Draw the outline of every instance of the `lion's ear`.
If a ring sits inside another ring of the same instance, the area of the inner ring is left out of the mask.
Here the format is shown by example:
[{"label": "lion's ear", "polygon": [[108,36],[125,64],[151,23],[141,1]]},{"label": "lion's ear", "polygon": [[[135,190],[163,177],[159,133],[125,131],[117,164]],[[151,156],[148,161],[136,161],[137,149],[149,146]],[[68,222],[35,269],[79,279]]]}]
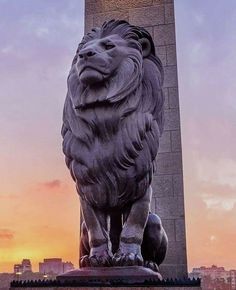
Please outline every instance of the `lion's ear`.
[{"label": "lion's ear", "polygon": [[151,45],[150,41],[146,38],[141,38],[140,40],[139,38],[140,45],[141,43],[142,49],[143,57],[148,57],[150,55],[151,51]]}]

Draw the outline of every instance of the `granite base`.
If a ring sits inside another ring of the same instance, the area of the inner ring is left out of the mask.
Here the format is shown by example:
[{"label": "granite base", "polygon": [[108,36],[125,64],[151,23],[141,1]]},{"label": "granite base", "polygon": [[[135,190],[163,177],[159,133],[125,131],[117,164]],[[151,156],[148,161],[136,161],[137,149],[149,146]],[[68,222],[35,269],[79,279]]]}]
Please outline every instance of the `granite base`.
[{"label": "granite base", "polygon": [[98,283],[102,285],[113,283],[111,284],[118,283],[125,284],[144,283],[150,281],[158,281],[163,279],[160,273],[155,272],[150,269],[140,266],[130,266],[126,267],[100,267],[84,268],[73,270],[61,275],[57,276],[56,280],[61,282],[72,281],[79,282]]}]

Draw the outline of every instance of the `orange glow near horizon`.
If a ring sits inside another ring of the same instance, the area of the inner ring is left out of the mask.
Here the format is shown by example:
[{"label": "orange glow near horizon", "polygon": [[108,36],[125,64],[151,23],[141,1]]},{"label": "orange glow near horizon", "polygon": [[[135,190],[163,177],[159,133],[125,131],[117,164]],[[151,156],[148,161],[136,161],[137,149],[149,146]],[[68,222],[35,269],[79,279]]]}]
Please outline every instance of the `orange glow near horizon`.
[{"label": "orange glow near horizon", "polygon": [[[3,211],[1,211],[0,232],[0,272],[13,272],[13,265],[22,261],[22,259],[27,258],[31,260],[34,271],[38,271],[38,265],[44,258],[59,257],[66,261],[70,261],[76,266],[78,266],[79,232],[79,200],[72,182],[68,185],[62,183],[57,180],[52,180],[51,182],[39,183],[29,188],[24,188],[24,193],[13,197],[5,195],[4,200],[1,195],[1,205],[4,204]],[[13,209],[14,213],[9,220],[9,213]]]},{"label": "orange glow near horizon", "polygon": [[[13,265],[20,262],[25,258],[31,259],[34,271],[38,271],[38,264],[45,258],[57,257],[71,262],[78,268],[79,246],[79,200],[74,184],[66,167],[62,150],[61,130],[63,105],[67,89],[66,81],[73,57],[84,30],[84,1],[70,0],[31,1],[21,0],[0,1],[0,32],[1,36],[0,51],[0,77],[1,81],[0,98],[0,179],[0,272],[13,272]],[[236,19],[236,1],[208,1],[181,0],[175,2],[177,58],[182,141],[185,209],[188,264],[189,272],[192,267],[218,265],[229,269],[236,269],[236,137],[235,131],[236,117],[236,78],[236,39],[235,35]],[[175,57],[172,44],[167,49],[170,53],[170,62]],[[168,62],[167,51],[163,53],[162,57]],[[169,103],[171,98],[169,90]]]}]

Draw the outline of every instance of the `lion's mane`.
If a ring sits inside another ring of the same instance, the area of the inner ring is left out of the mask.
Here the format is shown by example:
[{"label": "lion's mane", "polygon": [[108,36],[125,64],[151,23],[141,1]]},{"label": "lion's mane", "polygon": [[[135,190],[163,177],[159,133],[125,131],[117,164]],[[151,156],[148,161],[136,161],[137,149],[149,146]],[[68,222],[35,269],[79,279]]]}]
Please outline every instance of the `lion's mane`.
[{"label": "lion's mane", "polygon": [[[75,181],[79,195],[87,200],[90,204],[99,208],[110,208],[123,206],[143,196],[151,183],[155,161],[159,145],[159,139],[163,129],[163,106],[164,100],[162,91],[163,75],[163,69],[159,58],[155,56],[154,44],[150,35],[145,29],[131,25],[124,21],[117,21],[113,20],[104,23],[102,27],[94,29],[84,37],[79,46],[68,77],[68,91],[64,107],[62,132],[63,140],[63,150],[66,157],[66,162]],[[107,95],[90,93],[90,88],[80,82],[76,69],[77,57],[84,44],[96,38],[102,37],[117,34],[127,41],[129,47],[136,48],[135,53],[130,54],[118,69],[117,73],[109,78],[106,85],[107,89]],[[146,57],[142,58],[142,47],[139,40],[143,38],[148,39],[151,45],[151,53]]]}]

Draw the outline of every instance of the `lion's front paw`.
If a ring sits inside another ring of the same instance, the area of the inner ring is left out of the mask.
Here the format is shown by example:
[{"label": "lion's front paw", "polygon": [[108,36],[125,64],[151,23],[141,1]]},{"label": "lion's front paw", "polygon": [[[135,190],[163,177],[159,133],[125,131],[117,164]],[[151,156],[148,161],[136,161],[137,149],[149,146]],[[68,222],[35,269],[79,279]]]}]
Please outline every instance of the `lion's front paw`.
[{"label": "lion's front paw", "polygon": [[105,251],[101,254],[97,254],[99,253],[88,255],[82,256],[80,259],[80,267],[108,267],[112,265],[112,256],[110,252],[109,251]]},{"label": "lion's front paw", "polygon": [[142,266],[143,264],[143,259],[141,253],[141,249],[139,245],[135,244],[129,244],[121,243],[120,246],[119,250],[117,252],[113,257],[112,261],[114,266]]},{"label": "lion's front paw", "polygon": [[144,261],[144,267],[149,268],[154,271],[157,272],[159,272],[159,268],[157,264],[155,262],[151,261]]}]

